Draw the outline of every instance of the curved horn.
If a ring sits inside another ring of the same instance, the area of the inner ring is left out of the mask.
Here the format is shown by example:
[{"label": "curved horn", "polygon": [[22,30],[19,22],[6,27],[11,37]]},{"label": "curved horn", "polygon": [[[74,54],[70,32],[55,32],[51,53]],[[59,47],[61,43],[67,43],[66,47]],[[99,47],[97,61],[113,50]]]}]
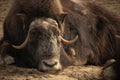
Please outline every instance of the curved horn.
[{"label": "curved horn", "polygon": [[[27,44],[29,36],[29,32],[28,30],[28,34],[24,42],[20,45],[16,46],[17,45],[12,45],[13,48],[18,49],[23,49]],[[26,15],[25,17],[25,14],[19,13],[15,15],[20,16],[21,16],[23,23],[23,30],[25,27],[25,23],[24,23]]]},{"label": "curved horn", "polygon": [[27,44],[29,37],[29,36],[28,34],[24,42],[20,45],[16,46],[17,45],[12,45],[13,48],[18,49],[23,49]]},{"label": "curved horn", "polygon": [[75,38],[69,41],[65,39],[61,36],[61,42],[64,44],[72,44],[77,41],[78,37],[78,34]]}]

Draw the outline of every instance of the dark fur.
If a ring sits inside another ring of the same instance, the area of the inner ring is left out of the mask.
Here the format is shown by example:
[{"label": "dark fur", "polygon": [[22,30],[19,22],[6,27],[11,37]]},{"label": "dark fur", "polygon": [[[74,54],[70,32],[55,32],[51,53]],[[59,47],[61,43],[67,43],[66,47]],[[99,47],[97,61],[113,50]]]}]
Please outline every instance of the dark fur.
[{"label": "dark fur", "polygon": [[[64,11],[68,12],[69,13],[67,17],[66,17],[64,33],[64,37],[68,39],[70,39],[76,35],[77,34],[79,34],[79,39],[77,43],[72,45],[73,46],[65,46],[66,51],[70,52],[69,51],[69,48],[74,48],[77,55],[75,56],[78,57],[78,62],[80,58],[80,62],[77,63],[80,64],[87,64],[102,65],[108,60],[113,58],[117,60],[118,61],[114,66],[118,74],[116,75],[120,75],[118,72],[119,70],[118,71],[120,64],[119,60],[120,52],[120,40],[119,40],[115,38],[116,33],[118,35],[120,35],[120,16],[116,15],[113,13],[109,11],[104,9],[103,7],[97,6],[97,4],[93,3],[86,3],[76,2],[78,3],[71,2],[67,0],[61,0],[64,7],[63,6]],[[79,54],[79,58],[78,56]],[[66,3],[68,4],[65,4]]]},{"label": "dark fur", "polygon": [[[68,39],[70,39],[77,34],[79,34],[80,38],[78,42],[75,44],[71,46],[65,46],[66,51],[70,53],[69,48],[73,47],[78,55],[75,56],[78,57],[78,60],[75,61],[79,61],[74,64],[87,64],[102,65],[108,60],[113,58],[117,60],[112,66],[115,71],[116,79],[114,80],[119,80],[120,72],[120,51],[120,39],[115,38],[115,34],[120,35],[120,16],[117,15],[112,12],[109,11],[104,9],[103,7],[98,6],[98,4],[92,3],[82,3],[77,2],[77,4],[75,3],[70,2],[67,0],[62,0],[62,3],[64,7],[64,11],[68,12],[69,14],[66,19],[65,27],[64,32],[65,37]],[[67,5],[65,4],[67,1]],[[80,56],[79,58],[78,56],[79,54]],[[77,43],[77,47],[76,45]]]},{"label": "dark fur", "polygon": [[[31,0],[26,0],[22,1],[18,0],[15,0],[12,7],[9,12],[4,22],[4,30],[3,30],[5,34],[4,35],[4,39],[10,40],[9,41],[13,44],[21,44],[21,42],[23,42],[26,36],[27,32],[29,28],[30,27],[28,27],[33,19],[37,17],[51,17],[55,19],[56,19],[59,14],[63,13],[62,8],[62,7],[59,0],[34,0],[35,1]],[[16,15],[18,14],[23,14],[25,15],[24,19],[24,23],[23,23],[23,19],[22,21],[21,16]],[[25,24],[26,27],[24,28],[23,29],[23,24]],[[55,3],[54,4],[54,5],[51,4]],[[13,27],[14,25],[14,29]],[[7,30],[9,31],[6,31]],[[12,31],[14,32],[11,32]]]},{"label": "dark fur", "polygon": [[[74,61],[70,61],[75,63],[75,65],[90,64],[98,65],[102,65],[108,60],[113,58],[117,60],[118,61],[117,66],[119,66],[119,58],[120,52],[119,41],[116,41],[115,35],[120,35],[120,17],[108,11],[101,7],[97,6],[97,4],[91,3],[77,2],[73,2],[69,0],[61,0],[62,6],[58,6],[57,8],[53,8],[55,4],[52,6],[51,3],[53,4],[51,0],[47,0],[47,1],[46,5],[45,3],[43,4],[39,1],[37,0],[31,1],[23,1],[15,0],[15,2],[6,19],[4,25],[4,36],[3,40],[8,40],[10,43],[15,44],[21,44],[24,40],[27,34],[28,28],[29,30],[29,25],[34,17],[50,17],[55,18],[52,16],[56,16],[58,14],[65,12],[69,13],[68,14],[65,20],[63,29],[61,33],[63,34],[64,38],[68,39],[72,39],[73,38],[77,35],[79,35],[79,37],[78,41],[74,44],[70,46],[68,45],[63,46],[68,55],[70,54],[70,48],[73,48],[76,54],[74,57],[71,57],[70,55],[71,60],[75,60]],[[27,18],[26,17],[25,24],[26,26],[24,30],[23,29],[21,23],[22,25],[22,20],[18,18],[15,14],[18,14],[16,13],[21,13],[25,14]],[[49,8],[47,2],[48,4],[49,2],[51,7]],[[46,0],[42,0],[40,1],[45,1]],[[63,7],[63,11],[62,11],[62,7]]]}]

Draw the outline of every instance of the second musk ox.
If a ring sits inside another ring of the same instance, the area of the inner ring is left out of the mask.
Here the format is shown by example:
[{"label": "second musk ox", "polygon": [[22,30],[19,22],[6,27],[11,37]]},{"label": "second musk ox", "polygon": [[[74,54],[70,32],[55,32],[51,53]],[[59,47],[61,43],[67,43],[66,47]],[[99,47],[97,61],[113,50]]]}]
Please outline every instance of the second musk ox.
[{"label": "second musk ox", "polygon": [[[8,53],[15,58],[15,63],[20,66],[29,67],[33,67],[38,69],[42,71],[51,72],[55,72],[59,70],[61,70],[62,66],[75,65],[82,65],[86,64],[99,65],[103,65],[107,60],[114,59],[117,61],[111,65],[114,69],[115,71],[120,70],[119,66],[120,66],[119,58],[120,54],[119,37],[120,33],[120,17],[116,15],[93,3],[87,3],[78,1],[66,0],[32,0],[26,0],[22,1],[18,0],[15,0],[13,5],[8,14],[4,22],[4,25],[3,30],[4,34],[3,38],[0,43],[1,56],[5,54],[3,53]],[[118,71],[117,77],[119,75],[120,75]]]}]

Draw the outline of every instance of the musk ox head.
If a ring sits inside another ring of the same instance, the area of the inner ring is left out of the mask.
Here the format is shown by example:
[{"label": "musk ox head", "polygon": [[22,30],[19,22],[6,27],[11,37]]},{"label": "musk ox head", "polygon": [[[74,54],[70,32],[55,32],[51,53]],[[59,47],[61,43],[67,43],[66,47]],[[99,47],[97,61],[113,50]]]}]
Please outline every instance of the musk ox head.
[{"label": "musk ox head", "polygon": [[69,41],[64,39],[61,35],[61,32],[58,26],[58,23],[54,20],[50,18],[38,18],[31,22],[29,30],[27,36],[25,40],[22,44],[18,46],[12,45],[14,48],[19,49],[26,49],[27,51],[26,55],[27,54],[32,54],[32,56],[34,59],[35,63],[37,63],[37,68],[40,70],[50,72],[54,72],[62,69],[62,67],[60,59],[61,59],[60,55],[64,53],[63,52],[62,44],[71,44],[75,42],[77,40],[78,36],[77,36],[72,40]]}]

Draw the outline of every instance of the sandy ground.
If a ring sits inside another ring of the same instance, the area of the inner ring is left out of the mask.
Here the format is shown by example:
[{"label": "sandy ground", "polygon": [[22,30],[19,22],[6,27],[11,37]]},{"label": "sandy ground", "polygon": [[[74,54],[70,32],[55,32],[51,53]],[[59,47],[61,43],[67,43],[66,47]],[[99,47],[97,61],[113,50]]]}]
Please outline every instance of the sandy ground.
[{"label": "sandy ground", "polygon": [[76,66],[71,66],[58,73],[54,74],[49,74],[40,72],[35,69],[30,69],[20,68],[13,66],[11,66],[3,67],[1,65],[0,70],[0,80],[101,80],[102,78],[101,76],[100,78],[101,68],[99,67],[92,66],[86,67],[78,66],[74,67]]},{"label": "sandy ground", "polygon": [[[89,66],[70,66],[67,68],[66,68],[62,71],[58,73],[54,74],[49,74],[40,72],[35,69],[21,68],[13,66],[0,66],[0,80],[102,80],[102,76],[100,74],[102,70],[101,71],[101,67]],[[94,1],[100,3],[100,5],[104,6],[108,9],[111,10],[117,14],[119,14],[120,16],[120,0],[83,0],[86,1]],[[7,14],[10,7],[13,1],[14,0],[0,0],[0,38],[2,35],[2,27],[4,19]]]}]

